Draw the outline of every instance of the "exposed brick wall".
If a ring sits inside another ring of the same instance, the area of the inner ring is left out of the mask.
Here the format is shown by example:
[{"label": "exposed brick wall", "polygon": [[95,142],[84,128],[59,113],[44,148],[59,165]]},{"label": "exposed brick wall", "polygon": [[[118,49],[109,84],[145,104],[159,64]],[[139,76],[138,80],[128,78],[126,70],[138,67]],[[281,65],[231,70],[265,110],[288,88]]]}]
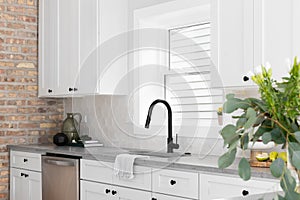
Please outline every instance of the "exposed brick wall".
[{"label": "exposed brick wall", "polygon": [[37,43],[38,0],[0,0],[0,199],[8,199],[8,181],[9,181],[7,144],[28,144],[41,142],[60,130],[64,108],[62,99],[39,99],[37,96],[38,85],[37,84],[37,76],[38,72],[37,65],[37,56],[38,48]]}]

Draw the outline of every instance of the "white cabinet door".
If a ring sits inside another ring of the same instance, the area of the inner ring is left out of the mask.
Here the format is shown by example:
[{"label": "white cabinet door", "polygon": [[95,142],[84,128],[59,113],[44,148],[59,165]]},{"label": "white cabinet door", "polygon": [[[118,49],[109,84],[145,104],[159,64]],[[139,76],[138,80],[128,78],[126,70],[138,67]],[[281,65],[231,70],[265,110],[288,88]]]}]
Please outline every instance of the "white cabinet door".
[{"label": "white cabinet door", "polygon": [[86,181],[81,180],[80,183],[81,192],[80,193],[81,197],[79,198],[82,200],[110,200],[111,198],[111,196],[112,186],[98,183]]},{"label": "white cabinet door", "polygon": [[[218,66],[218,71],[222,81],[222,83],[217,82],[212,86],[219,87],[232,87],[237,86],[241,87],[254,84],[250,81],[245,81],[243,80],[249,71],[253,69],[253,0],[214,0],[212,5],[212,42],[218,49],[219,59],[213,58],[214,64]],[[214,35],[217,30],[218,34],[218,38]]]},{"label": "white cabinet door", "polygon": [[127,82],[125,77],[127,73],[128,69],[127,63],[128,49],[128,37],[126,33],[128,30],[128,0],[111,0],[107,1],[99,1],[99,29],[100,27],[99,36],[99,53],[98,76],[98,82],[97,93],[104,94],[127,94]]},{"label": "white cabinet door", "polygon": [[297,57],[300,58],[300,28],[299,24],[300,14],[299,10],[300,8],[300,1],[298,0],[293,0],[292,5],[293,3],[293,11],[292,9],[293,17],[292,22],[293,22],[292,26],[293,30],[293,50],[292,55]]},{"label": "white cabinet door", "polygon": [[51,96],[56,94],[59,86],[59,70],[58,72],[59,66],[59,54],[58,47],[59,43],[58,30],[58,25],[57,27],[58,21],[58,0],[43,0],[39,2],[39,96]]},{"label": "white cabinet door", "polygon": [[190,200],[190,199],[179,197],[177,197],[166,195],[156,193],[152,193],[152,200]]},{"label": "white cabinet door", "polygon": [[97,0],[80,0],[80,14],[79,18],[80,26],[80,34],[79,38],[80,44],[80,69],[78,78],[76,80],[75,86],[78,90],[77,92],[81,94],[92,94],[96,91],[97,87],[97,73],[98,61],[97,54],[98,56],[99,33],[100,29],[99,24],[99,11],[98,6],[101,1]]},{"label": "white cabinet door", "polygon": [[249,181],[244,181],[237,177],[232,177],[217,175],[208,175],[200,174],[200,200],[208,200],[222,198],[237,197],[241,197],[249,195],[279,191],[279,184],[278,180],[271,180],[262,179],[258,180],[252,179]]},{"label": "white cabinet door", "polygon": [[[286,58],[292,59],[299,51],[295,53],[294,45],[298,37],[298,42],[300,36],[293,35],[293,29],[296,31],[295,27],[298,27],[298,25],[293,24],[293,14],[297,15],[300,8],[298,0],[254,0],[254,7],[255,5],[254,14],[255,19],[254,24],[255,24],[254,35],[254,47],[255,51],[254,58],[254,66],[260,65],[268,62],[271,64],[273,71],[273,76],[275,79],[280,81],[282,77],[286,75],[288,71],[288,68],[286,62]],[[298,8],[293,12],[298,3]]]},{"label": "white cabinet door", "polygon": [[10,199],[13,200],[41,200],[42,198],[42,192],[41,173],[37,172],[35,172],[13,168],[11,168],[10,183]]},{"label": "white cabinet door", "polygon": [[74,88],[75,80],[79,78],[79,67],[80,59],[79,52],[80,54],[79,33],[80,28],[79,19],[79,15],[80,11],[79,9],[80,3],[79,5],[80,0],[59,0],[59,21],[58,25],[59,29],[59,45],[57,50],[59,51],[59,93],[63,95],[64,94],[74,93]]}]

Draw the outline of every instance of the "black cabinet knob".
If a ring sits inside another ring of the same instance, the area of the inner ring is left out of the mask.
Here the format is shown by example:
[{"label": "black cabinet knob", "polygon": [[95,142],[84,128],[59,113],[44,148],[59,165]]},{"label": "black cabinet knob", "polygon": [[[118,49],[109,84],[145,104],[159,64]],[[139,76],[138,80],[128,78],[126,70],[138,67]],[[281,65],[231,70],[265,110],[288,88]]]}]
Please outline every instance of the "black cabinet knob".
[{"label": "black cabinet knob", "polygon": [[117,193],[117,191],[113,190],[112,191],[112,195],[116,195]]},{"label": "black cabinet knob", "polygon": [[72,88],[67,89],[69,90],[69,92],[73,91],[75,89]]},{"label": "black cabinet knob", "polygon": [[249,193],[249,191],[245,190],[243,190],[242,193],[243,196],[247,196]]},{"label": "black cabinet knob", "polygon": [[21,176],[24,176],[26,178],[30,175],[23,173],[21,173]]},{"label": "black cabinet knob", "polygon": [[153,197],[152,200],[156,200],[158,199]]},{"label": "black cabinet knob", "polygon": [[171,180],[170,183],[171,185],[175,185],[176,183],[176,181],[175,180]]},{"label": "black cabinet knob", "polygon": [[244,83],[245,82],[246,82],[250,80],[249,77],[245,76],[243,78]]},{"label": "black cabinet knob", "polygon": [[28,162],[28,159],[25,158],[23,161],[24,162]]},{"label": "black cabinet knob", "polygon": [[107,188],[105,191],[106,194],[109,194],[110,192],[109,188],[108,190]]},{"label": "black cabinet knob", "polygon": [[54,91],[52,89],[48,89],[48,93],[52,93]]}]

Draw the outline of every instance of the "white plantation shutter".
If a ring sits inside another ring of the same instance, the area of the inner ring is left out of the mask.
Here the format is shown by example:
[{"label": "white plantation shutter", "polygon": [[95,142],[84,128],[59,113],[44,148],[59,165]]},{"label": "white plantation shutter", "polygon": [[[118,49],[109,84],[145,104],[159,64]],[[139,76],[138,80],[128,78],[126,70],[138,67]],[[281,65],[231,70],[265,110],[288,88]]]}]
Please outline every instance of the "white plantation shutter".
[{"label": "white plantation shutter", "polygon": [[213,124],[217,124],[217,109],[222,105],[223,99],[223,89],[213,89],[210,87],[211,83],[212,67],[211,59],[210,26],[210,22],[200,24],[177,28],[169,30],[169,61],[170,73],[165,75],[165,94],[166,98],[170,103],[173,111],[174,121],[175,124],[179,125],[182,118],[187,123],[194,124],[195,120],[201,126],[210,126]]}]

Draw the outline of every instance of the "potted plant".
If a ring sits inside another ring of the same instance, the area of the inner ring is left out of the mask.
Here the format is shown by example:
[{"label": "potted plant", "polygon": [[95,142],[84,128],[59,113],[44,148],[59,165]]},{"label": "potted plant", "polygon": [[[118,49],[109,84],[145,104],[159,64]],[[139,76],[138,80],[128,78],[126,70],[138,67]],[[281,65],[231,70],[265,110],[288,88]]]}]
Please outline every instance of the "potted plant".
[{"label": "potted plant", "polygon": [[[261,71],[254,74],[251,78],[258,86],[261,97],[260,99],[254,98],[239,99],[232,94],[226,95],[226,101],[223,106],[223,113],[233,113],[237,110],[242,110],[238,116],[233,116],[236,120],[236,124],[227,124],[220,132],[224,141],[224,145],[228,147],[227,152],[220,157],[218,161],[219,168],[225,168],[231,165],[236,158],[237,148],[241,148],[245,152],[249,147],[249,141],[255,142],[262,138],[264,145],[272,141],[276,144],[280,144],[287,153],[287,164],[283,159],[279,158],[273,161],[270,167],[270,170],[273,176],[280,179],[280,184],[285,194],[284,197],[278,195],[278,199],[289,200],[293,200],[300,199],[300,188],[299,184],[300,172],[300,129],[299,125],[300,111],[300,64],[295,57],[294,63],[289,73],[289,77],[284,77],[282,82],[278,82],[272,78],[272,70],[261,65]],[[239,160],[238,170],[239,176],[245,181],[251,179],[251,168],[248,159],[244,156]]]}]

